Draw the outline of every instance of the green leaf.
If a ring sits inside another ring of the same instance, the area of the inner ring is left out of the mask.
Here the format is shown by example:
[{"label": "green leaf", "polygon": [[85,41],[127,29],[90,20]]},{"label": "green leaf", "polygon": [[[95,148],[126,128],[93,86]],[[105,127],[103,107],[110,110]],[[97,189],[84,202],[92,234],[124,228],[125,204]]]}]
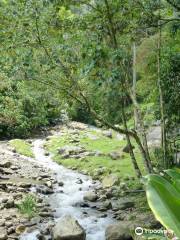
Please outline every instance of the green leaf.
[{"label": "green leaf", "polygon": [[174,187],[180,192],[180,174],[177,170],[169,169],[164,171],[169,177],[170,177],[172,182],[173,182]]},{"label": "green leaf", "polygon": [[146,188],[146,192],[148,203],[150,207],[158,221],[160,221],[162,225],[169,229],[173,230],[177,237],[180,237],[180,193],[175,187],[175,186],[162,176],[152,174],[147,176]]},{"label": "green leaf", "polygon": [[180,173],[178,171],[171,169],[167,169],[169,170],[165,170],[164,172],[169,175],[172,179],[176,180],[180,180]]}]

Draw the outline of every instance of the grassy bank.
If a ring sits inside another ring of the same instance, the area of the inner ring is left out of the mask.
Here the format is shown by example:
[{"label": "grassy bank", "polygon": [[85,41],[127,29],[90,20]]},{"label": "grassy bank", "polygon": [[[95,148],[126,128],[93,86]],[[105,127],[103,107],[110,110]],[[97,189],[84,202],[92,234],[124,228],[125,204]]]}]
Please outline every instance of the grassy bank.
[{"label": "grassy bank", "polygon": [[[103,135],[103,132],[89,129],[85,130],[78,131],[74,137],[70,131],[66,128],[61,136],[54,136],[49,139],[45,144],[45,148],[49,151],[54,154],[54,158],[58,163],[62,164],[67,167],[73,168],[84,172],[94,177],[96,176],[101,179],[105,175],[111,173],[116,175],[121,178],[135,177],[135,173],[133,168],[129,154],[122,151],[126,145],[126,141],[118,138],[117,134],[114,131],[112,138]],[[71,146],[80,146],[84,147],[88,151],[96,151],[100,153],[99,155],[95,156],[87,156],[83,159],[68,158],[64,159],[62,157],[58,152],[58,149],[66,145]],[[144,171],[142,164],[141,157],[139,151],[135,148],[135,154],[139,165],[142,171]],[[110,153],[117,152],[120,156],[118,159],[114,160],[110,157]],[[100,173],[99,169],[103,167],[103,172]],[[73,143],[72,139],[76,139],[74,143]]]},{"label": "grassy bank", "polygon": [[10,141],[9,140],[9,145],[15,149],[17,153],[21,154],[28,157],[34,157],[33,150],[32,152],[31,144],[25,141],[25,140],[18,139],[14,139]]}]

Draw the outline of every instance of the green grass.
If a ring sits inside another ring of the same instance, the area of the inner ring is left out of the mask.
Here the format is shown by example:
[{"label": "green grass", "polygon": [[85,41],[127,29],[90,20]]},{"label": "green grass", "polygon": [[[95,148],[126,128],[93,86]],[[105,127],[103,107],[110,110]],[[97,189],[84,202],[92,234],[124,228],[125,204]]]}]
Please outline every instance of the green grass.
[{"label": "green grass", "polygon": [[24,155],[28,157],[34,157],[34,155],[30,144],[23,140],[19,139],[16,139],[9,141],[9,145],[13,147],[18,153]]},{"label": "green grass", "polygon": [[[117,160],[113,160],[107,155],[111,152],[116,151],[122,152],[122,148],[126,145],[126,140],[118,140],[115,133],[113,133],[113,138],[108,138],[104,136],[101,132],[97,132],[93,130],[86,131],[80,131],[79,134],[80,146],[84,146],[86,150],[91,151],[100,151],[104,156],[89,156],[82,160],[78,159],[68,158],[70,159],[62,159],[57,150],[65,145],[74,145],[73,143],[69,143],[70,135],[67,131],[63,136],[58,136],[52,137],[49,141],[45,143],[45,147],[52,153],[54,154],[54,160],[59,163],[67,167],[77,168],[78,170],[87,172],[89,175],[94,176],[97,169],[103,166],[105,170],[101,176],[99,176],[100,180],[105,174],[112,173],[116,175],[120,178],[131,176],[135,177],[134,171],[129,154],[123,153],[124,157]],[[135,149],[136,158],[142,171],[144,171],[139,150]],[[97,137],[93,139],[88,135],[95,137]]]},{"label": "green grass", "polygon": [[[106,170],[105,171],[102,175],[102,177],[107,174],[110,173],[112,173],[116,175],[120,178],[130,176],[135,176],[133,168],[129,157],[124,158],[126,159],[120,160],[111,160],[111,158],[104,156],[106,157],[88,157],[84,160],[80,160],[69,158],[71,159],[66,159],[64,160],[60,158],[60,157],[56,155],[55,160],[63,165],[67,167],[74,167],[80,170],[87,171],[88,174],[92,176],[94,176],[97,169],[103,166]],[[99,178],[101,178],[100,175]]]},{"label": "green grass", "polygon": [[[84,135],[82,135],[80,140],[81,144],[82,145],[88,150],[100,151],[105,154],[107,154],[113,151],[118,150],[119,150],[126,145],[126,141],[118,141],[115,137],[115,135],[113,139],[111,139],[106,137],[99,134],[97,134],[97,139],[95,140],[91,139]],[[95,134],[91,134],[94,135],[95,137]]]},{"label": "green grass", "polygon": [[36,199],[33,195],[29,194],[27,195],[26,195],[24,199],[23,199],[21,203],[17,204],[17,208],[19,209],[20,213],[26,216],[30,219],[36,215],[37,214]]}]

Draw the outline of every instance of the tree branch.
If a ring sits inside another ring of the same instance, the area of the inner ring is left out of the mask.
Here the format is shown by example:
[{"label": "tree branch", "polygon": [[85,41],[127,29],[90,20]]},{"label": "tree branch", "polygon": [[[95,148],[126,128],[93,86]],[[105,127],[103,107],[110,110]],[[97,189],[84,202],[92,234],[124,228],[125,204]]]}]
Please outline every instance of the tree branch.
[{"label": "tree branch", "polygon": [[[60,67],[63,70],[68,80],[69,78],[77,89],[76,95],[71,91],[71,93],[69,89],[56,86],[53,87],[62,91],[62,90],[68,95],[72,98],[79,102],[79,103],[84,104],[86,105],[89,111],[94,117],[94,118],[98,120],[106,126],[124,135],[128,135],[127,134],[132,137],[137,141],[138,137],[136,131],[126,130],[119,127],[113,125],[101,117],[92,107],[86,96],[84,95],[82,90],[81,90],[79,85],[77,81],[75,81],[71,75],[69,70],[60,60],[60,65],[59,65],[56,63],[46,47],[43,43],[43,41],[42,41],[39,29],[38,20],[38,14],[37,16],[38,11],[36,8],[36,18],[35,20],[36,24],[37,38],[38,42],[43,49],[44,49],[45,53],[53,64]],[[115,38],[116,37],[115,31],[115,30],[113,27],[113,22],[111,17],[112,17],[110,12],[109,5],[107,0],[104,0],[107,8],[109,21],[110,25],[112,24],[112,32],[114,36]],[[45,82],[40,80],[34,79],[31,80],[42,82],[41,83],[48,85],[47,84],[52,86],[53,84]],[[81,99],[77,97],[78,93],[82,98],[82,101]],[[116,38],[115,39],[114,44],[117,44],[116,39]]]}]

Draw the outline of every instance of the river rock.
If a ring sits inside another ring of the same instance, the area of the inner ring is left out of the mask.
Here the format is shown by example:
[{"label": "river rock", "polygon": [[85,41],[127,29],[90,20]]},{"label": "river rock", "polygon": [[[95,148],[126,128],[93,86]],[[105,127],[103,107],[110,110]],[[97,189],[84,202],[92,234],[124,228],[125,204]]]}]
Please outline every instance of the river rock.
[{"label": "river rock", "polygon": [[108,131],[103,131],[103,135],[109,138],[112,138],[112,131],[110,130],[106,130]]},{"label": "river rock", "polygon": [[49,212],[41,212],[40,211],[39,216],[44,217],[53,217],[53,213]]},{"label": "river rock", "polygon": [[45,184],[47,187],[52,188],[53,185],[51,181],[47,181]]},{"label": "river rock", "polygon": [[4,219],[0,219],[0,227],[5,226],[5,220]]},{"label": "river rock", "polygon": [[24,231],[25,233],[26,227],[27,226],[22,225],[18,225],[15,230],[15,232],[19,235],[23,233]]},{"label": "river rock", "polygon": [[63,185],[64,187],[64,182],[60,181],[59,183],[58,181],[58,185],[62,187]]},{"label": "river rock", "polygon": [[73,216],[67,215],[63,217],[62,217],[56,224],[52,231],[53,235],[53,239],[56,240],[85,240],[86,238],[86,234],[84,230],[80,225],[77,220],[72,217]]},{"label": "river rock", "polygon": [[13,226],[13,222],[9,221],[6,221],[5,224],[6,227],[8,228]]},{"label": "river rock", "polygon": [[135,203],[131,201],[125,201],[118,204],[118,209],[121,210],[126,210],[126,209],[134,207]]},{"label": "river rock", "polygon": [[50,178],[50,174],[46,173],[41,173],[40,176],[43,180],[45,178],[49,179]]},{"label": "river rock", "polygon": [[78,134],[78,131],[76,130],[86,130],[88,128],[87,124],[83,124],[85,123],[70,121],[72,122],[68,123],[68,127],[74,129],[75,129],[74,132],[74,133]]},{"label": "river rock", "polygon": [[10,168],[12,164],[11,162],[7,160],[3,160],[3,162],[1,159],[0,163],[0,167],[6,168]]},{"label": "river rock", "polygon": [[14,173],[13,170],[12,170],[9,168],[0,167],[0,172],[4,174],[11,175]]},{"label": "river rock", "polygon": [[44,154],[45,156],[49,156],[50,154],[50,153],[46,151]]},{"label": "river rock", "polygon": [[86,193],[85,192],[84,199],[86,201],[95,202],[96,201],[98,197],[97,194],[91,191]]},{"label": "river rock", "polygon": [[102,182],[102,186],[105,188],[108,188],[113,186],[119,184],[119,178],[115,175],[111,174],[105,177],[104,178]]},{"label": "river rock", "polygon": [[9,227],[7,230],[7,234],[9,235],[15,232],[15,227],[11,226],[13,227]]},{"label": "river rock", "polygon": [[94,170],[94,176],[100,177],[99,176],[104,174],[107,170],[107,168],[105,167],[100,167]]},{"label": "river rock", "polygon": [[[128,153],[130,152],[130,147],[131,146],[127,145],[122,149],[123,152]],[[132,150],[133,149],[136,147],[132,146]]]},{"label": "river rock", "polygon": [[54,193],[54,191],[48,187],[44,186],[40,186],[42,187],[37,187],[36,190],[38,193],[46,194],[50,194]]},{"label": "river rock", "polygon": [[78,184],[82,184],[83,183],[82,179],[79,178],[76,182]]},{"label": "river rock", "polygon": [[8,238],[7,233],[7,232],[4,228],[0,228],[0,240],[6,240]]},{"label": "river rock", "polygon": [[32,184],[30,183],[23,182],[19,182],[17,185],[18,187],[25,188],[30,188]]},{"label": "river rock", "polygon": [[103,201],[107,200],[107,199],[106,195],[100,195],[98,201],[102,202]]},{"label": "river rock", "polygon": [[0,199],[0,203],[6,203],[8,200],[8,198],[6,197],[4,197]]},{"label": "river rock", "polygon": [[105,237],[106,240],[133,240],[132,236],[131,236],[129,228],[129,222],[120,222],[118,223],[117,223],[110,225],[106,228]]},{"label": "river rock", "polygon": [[63,147],[59,149],[58,150],[59,154],[64,155],[62,156],[76,155],[84,152],[86,150],[82,147],[78,146],[68,146],[68,145]]},{"label": "river rock", "polygon": [[114,160],[123,159],[125,157],[123,153],[114,151],[109,154],[109,155],[113,161]]},{"label": "river rock", "polygon": [[7,208],[13,208],[14,206],[14,199],[13,198],[9,198],[7,202],[6,202],[4,206]]},{"label": "river rock", "polygon": [[103,204],[103,207],[108,210],[108,209],[112,209],[112,205],[111,201],[106,200]]}]

